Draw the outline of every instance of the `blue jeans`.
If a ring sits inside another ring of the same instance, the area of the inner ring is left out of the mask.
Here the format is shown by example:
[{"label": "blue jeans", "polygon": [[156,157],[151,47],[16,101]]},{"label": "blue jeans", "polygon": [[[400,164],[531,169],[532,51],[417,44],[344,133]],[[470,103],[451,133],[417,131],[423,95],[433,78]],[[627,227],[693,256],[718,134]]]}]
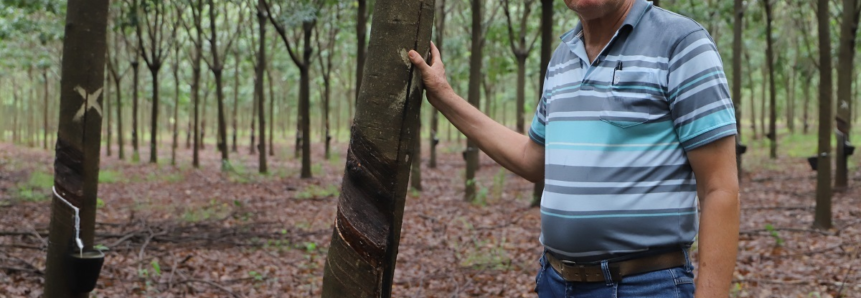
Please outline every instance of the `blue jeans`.
[{"label": "blue jeans", "polygon": [[[536,285],[535,290],[539,298],[564,297],[587,298],[649,298],[653,297],[660,298],[694,298],[694,289],[693,273],[689,258],[686,266],[667,269],[623,277],[621,281],[584,283],[580,282],[566,282],[546,260],[543,255],[540,260],[541,267],[536,277]],[[609,270],[604,266],[605,276],[609,276]]]}]

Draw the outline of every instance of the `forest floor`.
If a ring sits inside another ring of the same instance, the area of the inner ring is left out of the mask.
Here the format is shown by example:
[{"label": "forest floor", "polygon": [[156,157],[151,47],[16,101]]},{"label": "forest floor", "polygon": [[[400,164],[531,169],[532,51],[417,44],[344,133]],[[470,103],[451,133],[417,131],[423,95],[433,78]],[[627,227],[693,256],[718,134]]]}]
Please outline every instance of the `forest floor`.
[{"label": "forest floor", "polygon": [[[313,147],[313,179],[298,179],[300,162],[293,158],[292,148],[278,144],[275,157],[269,157],[271,174],[257,175],[257,155],[249,155],[247,146],[231,155],[234,171],[220,173],[219,156],[211,145],[202,151],[201,169],[191,168],[191,150],[178,149],[178,167],[169,166],[169,147],[160,148],[160,165],[120,161],[115,156],[102,155],[95,243],[110,249],[94,297],[318,297],[344,163],[346,143],[334,144],[330,159],[324,159],[321,148]],[[534,279],[542,249],[538,241],[541,217],[537,208],[529,208],[532,185],[483,156],[477,181],[481,203],[463,202],[463,161],[460,157],[461,144],[440,143],[438,168],[431,169],[422,163],[423,191],[408,192],[393,297],[533,297]],[[785,157],[772,161],[755,151],[748,159],[742,185],[741,240],[732,297],[861,297],[861,171],[851,174],[850,189],[833,196],[834,230],[822,231],[810,229],[814,211],[815,175],[801,158]],[[43,290],[53,152],[0,143],[0,297],[38,297]],[[141,157],[149,156],[142,145]]]}]

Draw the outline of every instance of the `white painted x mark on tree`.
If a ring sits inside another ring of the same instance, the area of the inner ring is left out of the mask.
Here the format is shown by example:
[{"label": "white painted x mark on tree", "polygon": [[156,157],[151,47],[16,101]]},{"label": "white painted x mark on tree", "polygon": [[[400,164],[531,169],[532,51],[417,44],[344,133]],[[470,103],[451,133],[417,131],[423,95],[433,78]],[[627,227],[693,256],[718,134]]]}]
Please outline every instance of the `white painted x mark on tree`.
[{"label": "white painted x mark on tree", "polygon": [[101,117],[102,113],[101,108],[97,100],[102,92],[102,88],[100,88],[91,94],[87,92],[84,88],[78,86],[73,89],[79,93],[84,100],[84,102],[75,115],[73,119],[75,122],[79,121],[86,112],[91,108],[95,109],[95,110]]}]

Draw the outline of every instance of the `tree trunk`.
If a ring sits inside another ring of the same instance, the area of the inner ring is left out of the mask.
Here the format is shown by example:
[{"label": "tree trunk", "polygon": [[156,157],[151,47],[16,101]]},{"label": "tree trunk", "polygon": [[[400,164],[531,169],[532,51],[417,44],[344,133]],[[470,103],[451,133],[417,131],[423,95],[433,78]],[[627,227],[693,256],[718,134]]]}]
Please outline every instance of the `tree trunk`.
[{"label": "tree trunk", "polygon": [[217,148],[221,154],[221,168],[224,172],[229,162],[229,153],[227,145],[227,139],[226,120],[224,103],[223,82],[223,75],[220,64],[217,69],[213,71],[216,85],[217,114]]},{"label": "tree trunk", "polygon": [[[483,44],[481,41],[484,0],[471,0],[472,12],[472,23],[471,30],[472,38],[470,56],[470,64],[468,92],[468,102],[478,109],[480,108],[480,87],[482,76],[482,54]],[[475,176],[478,166],[479,152],[474,140],[467,138],[466,159],[465,184],[464,201],[474,201],[476,196],[476,185]]]},{"label": "tree trunk", "polygon": [[776,87],[774,75],[775,74],[774,65],[774,56],[772,32],[772,20],[773,0],[764,0],[763,5],[765,6],[766,18],[766,40],[767,44],[766,51],[769,83],[769,128],[770,150],[770,159],[777,159],[777,139],[776,122],[777,118],[776,97]]},{"label": "tree trunk", "polygon": [[303,57],[304,55],[304,64],[300,66],[300,105],[302,138],[302,155],[301,178],[312,178],[311,167],[310,144],[310,76],[309,71],[311,64],[311,53],[312,55],[311,41],[312,31],[315,25],[315,21],[306,21],[303,22],[304,44]]},{"label": "tree trunk", "polygon": [[526,55],[516,55],[517,73],[516,90],[516,101],[515,105],[516,117],[516,131],[522,134],[525,132],[524,127],[524,115],[525,93],[525,69]]},{"label": "tree trunk", "polygon": [[324,155],[326,159],[330,159],[330,143],[331,137],[330,133],[329,110],[330,90],[331,92],[330,80],[328,71],[323,74],[324,78],[324,91],[322,101],[322,113],[324,125]]},{"label": "tree trunk", "polygon": [[150,69],[152,77],[152,85],[153,99],[151,112],[150,135],[150,163],[157,163],[157,137],[158,117],[159,109],[158,111],[159,97],[159,75],[160,65]]},{"label": "tree trunk", "polygon": [[116,103],[116,112],[117,134],[118,152],[118,156],[119,160],[124,160],[124,132],[122,124],[122,105],[121,78],[114,76],[115,91]]},{"label": "tree trunk", "polygon": [[132,105],[132,141],[133,151],[132,162],[138,162],[140,158],[139,154],[138,123],[138,97],[139,73],[139,63],[136,55],[131,63],[133,72]]},{"label": "tree trunk", "polygon": [[[439,128],[439,114],[435,107],[431,106],[430,136],[429,145],[429,161],[428,168],[436,168],[437,164],[436,147],[439,142],[438,132]],[[445,15],[446,15],[445,6],[446,0],[438,0],[438,3],[435,9],[436,19],[435,25],[436,27],[436,40],[435,44],[441,54],[444,52],[443,43],[444,43]]]},{"label": "tree trunk", "polygon": [[257,148],[259,152],[259,173],[268,173],[266,158],[266,141],[265,132],[266,128],[265,121],[265,100],[263,86],[264,74],[264,70],[266,66],[265,45],[266,27],[267,16],[265,14],[263,0],[258,0],[258,23],[259,29],[258,33],[259,39],[258,46],[257,67],[255,73],[255,94],[257,94],[258,113],[259,145]]},{"label": "tree trunk", "polygon": [[[200,164],[199,157],[199,152],[201,147],[200,136],[201,136],[200,131],[199,113],[200,105],[200,88],[201,66],[202,49],[198,42],[195,47],[195,52],[192,63],[192,81],[191,88],[193,104],[193,167],[199,168]],[[202,40],[200,30],[197,30],[196,35],[197,33],[198,40]]]},{"label": "tree trunk", "polygon": [[[859,11],[856,0],[843,0],[843,7],[839,51],[839,61],[837,65],[837,116],[836,114],[837,129],[843,136],[847,143],[849,140],[851,128],[852,87],[854,66],[855,44],[855,40],[858,24]],[[838,143],[838,153],[836,157],[835,190],[845,190],[848,186],[848,156],[845,155],[843,148],[843,143]]]},{"label": "tree trunk", "polygon": [[[178,69],[179,65],[178,61],[174,61],[173,65],[173,74],[175,86],[175,92],[174,94],[175,98],[173,116],[172,140],[171,151],[171,165],[174,166],[176,165],[176,151],[178,147],[178,124],[179,120],[178,117],[179,101],[180,93],[179,86]],[[179,50],[176,54],[175,60],[179,60]]]},{"label": "tree trunk", "polygon": [[753,139],[758,140],[759,136],[756,121],[756,92],[756,86],[753,80],[753,69],[751,65],[752,64],[749,55],[745,52],[745,56],[747,63],[748,83],[750,87],[750,115],[751,127],[753,134]]},{"label": "tree trunk", "polygon": [[361,88],[351,138],[341,195],[330,247],[324,271],[322,297],[390,297],[399,243],[410,165],[417,154],[412,150],[413,138],[418,138],[416,127],[422,95],[420,78],[410,63],[404,63],[407,49],[415,49],[420,53],[426,53],[429,46],[433,16],[433,0],[378,0],[375,6],[367,73],[376,80],[364,82]]},{"label": "tree trunk", "polygon": [[[804,99],[803,108],[803,116],[802,120],[803,128],[803,134],[807,134],[809,131],[809,109],[811,96],[810,93],[810,88],[811,88],[810,84],[804,84],[802,88],[803,92]],[[810,75],[805,75],[805,81],[812,79]]]},{"label": "tree trunk", "polygon": [[273,142],[274,130],[274,122],[275,98],[271,73],[268,67],[266,69],[268,85],[270,102],[269,100],[269,125],[268,144],[269,148],[268,152],[269,156],[274,156],[274,146]]},{"label": "tree trunk", "polygon": [[795,58],[794,56],[792,66],[788,67],[790,68],[788,77],[786,78],[787,94],[787,99],[786,116],[787,126],[790,134],[794,134],[795,130],[795,100],[796,94],[795,87],[796,89],[795,83],[797,72],[794,66],[798,64],[798,53],[796,50]]},{"label": "tree trunk", "polygon": [[74,293],[70,272],[76,272],[66,260],[72,254],[76,236],[74,214],[68,203],[80,209],[79,216],[80,238],[85,249],[93,249],[98,187],[102,115],[101,105],[104,79],[108,0],[83,1],[73,0],[68,2],[63,50],[59,121],[54,166],[54,185],[56,194],[52,199],[45,278],[44,298],[65,297],[88,297],[90,292]]},{"label": "tree trunk", "polygon": [[238,152],[237,140],[238,130],[238,123],[237,119],[239,106],[238,106],[239,72],[239,57],[238,52],[235,52],[234,75],[234,84],[233,93],[234,103],[233,107],[232,116],[232,126],[233,130],[232,135],[232,150],[234,153]]},{"label": "tree trunk", "polygon": [[763,85],[761,89],[760,112],[759,118],[760,128],[761,131],[764,135],[766,139],[770,139],[770,135],[766,128],[765,124],[767,120],[766,115],[766,110],[768,99],[767,94],[768,88],[764,85],[767,78],[767,64],[760,69],[763,82]]},{"label": "tree trunk", "polygon": [[[743,42],[742,38],[744,9],[743,0],[734,0],[734,7],[735,14],[734,27],[733,54],[732,67],[733,71],[732,78],[732,94],[733,104],[735,108],[735,115],[737,123],[737,133],[736,138],[737,148],[741,144],[742,134],[742,107],[741,100],[742,94],[741,90],[742,80],[742,67],[741,60]],[[736,150],[736,154],[738,174],[738,179],[741,183],[742,173],[742,157],[740,151]]]},{"label": "tree trunk", "polygon": [[[49,84],[47,74],[47,68],[43,68],[42,75],[44,83],[43,104],[43,149],[48,150],[48,117],[49,95]],[[107,122],[108,122],[107,143],[107,154],[109,157],[111,152],[110,149],[111,139],[110,122],[109,99],[106,102],[106,112],[108,113],[108,117]],[[119,93],[119,90],[115,91]]]},{"label": "tree trunk", "polygon": [[831,165],[831,141],[832,117],[832,81],[831,48],[829,9],[829,0],[819,0],[817,14],[818,23],[820,80],[819,91],[819,112],[818,159],[815,216],[813,227],[819,229],[828,229],[832,228],[831,203],[832,196]]},{"label": "tree trunk", "polygon": [[[256,155],[256,144],[255,146],[256,134],[255,136],[257,126],[255,122],[258,108],[258,92],[256,88],[256,80],[255,83],[255,88],[253,98],[251,111],[252,111],[250,119],[250,132],[249,155]],[[255,69],[255,75],[256,73],[256,67]]]},{"label": "tree trunk", "polygon": [[359,100],[358,99],[363,76],[364,63],[366,59],[366,43],[367,7],[367,0],[357,0],[358,4],[357,11],[356,31],[357,41],[356,70],[355,100]]}]

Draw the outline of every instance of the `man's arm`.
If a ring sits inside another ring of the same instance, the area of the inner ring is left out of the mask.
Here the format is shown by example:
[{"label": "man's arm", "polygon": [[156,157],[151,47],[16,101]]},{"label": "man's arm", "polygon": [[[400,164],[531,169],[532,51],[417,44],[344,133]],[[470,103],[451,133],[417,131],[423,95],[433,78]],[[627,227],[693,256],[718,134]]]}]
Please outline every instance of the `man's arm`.
[{"label": "man's arm", "polygon": [[431,47],[433,60],[431,65],[427,64],[417,52],[410,50],[408,59],[421,71],[428,100],[438,110],[467,137],[474,140],[479,148],[502,166],[532,182],[544,180],[544,147],[534,142],[527,136],[518,133],[494,121],[456,94],[446,80],[444,66],[440,58],[440,52],[432,42]]},{"label": "man's arm", "polygon": [[696,298],[715,297],[728,297],[737,254],[739,226],[739,190],[735,158],[735,139],[732,135],[687,152],[697,181],[697,192],[701,203],[702,215],[700,221],[699,246],[699,273],[696,284]]}]

